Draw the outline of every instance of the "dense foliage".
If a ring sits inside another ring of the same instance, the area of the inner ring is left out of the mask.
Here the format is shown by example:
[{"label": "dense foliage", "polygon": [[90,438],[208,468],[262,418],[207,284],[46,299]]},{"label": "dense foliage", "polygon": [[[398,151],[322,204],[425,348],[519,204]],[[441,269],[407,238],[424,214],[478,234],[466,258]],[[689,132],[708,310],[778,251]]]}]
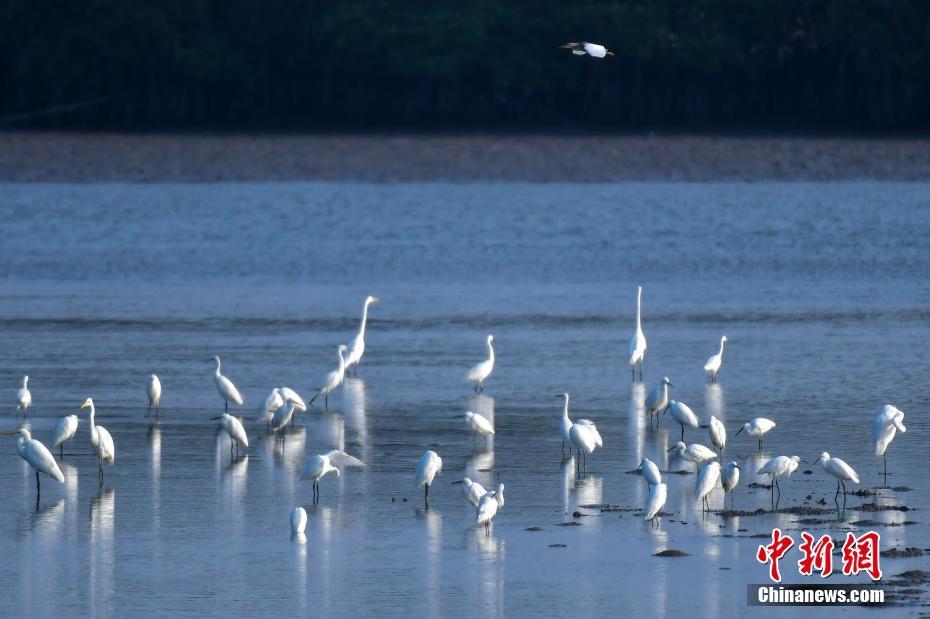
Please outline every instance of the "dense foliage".
[{"label": "dense foliage", "polygon": [[[408,128],[551,128],[564,127],[894,131],[930,129],[930,2],[923,0],[580,0],[554,2],[507,0],[2,0],[0,11],[0,116],[4,126],[148,129],[277,128],[285,129]],[[557,45],[576,40],[600,41],[618,54],[603,60],[574,56]]]}]

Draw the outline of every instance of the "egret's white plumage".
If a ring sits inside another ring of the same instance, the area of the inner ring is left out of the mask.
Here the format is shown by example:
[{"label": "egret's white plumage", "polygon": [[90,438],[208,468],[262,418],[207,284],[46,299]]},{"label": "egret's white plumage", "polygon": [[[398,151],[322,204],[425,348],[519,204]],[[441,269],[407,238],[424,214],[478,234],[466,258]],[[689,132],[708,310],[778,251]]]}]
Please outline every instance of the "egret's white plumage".
[{"label": "egret's white plumage", "polygon": [[307,411],[307,405],[301,396],[294,390],[286,386],[278,387],[278,391],[284,402],[290,402],[294,403],[296,410],[303,412]]},{"label": "egret's white plumage", "polygon": [[696,481],[696,495],[698,500],[702,501],[702,506],[709,510],[709,501],[707,497],[714,488],[720,478],[720,463],[714,460],[706,463],[699,469]]},{"label": "egret's white plumage", "polygon": [[641,308],[642,286],[638,286],[637,293],[636,326],[634,333],[630,338],[628,345],[629,363],[634,381],[636,365],[639,364],[640,376],[642,381],[642,374],[647,345],[646,339],[643,333],[641,325]]},{"label": "egret's white plumage", "polygon": [[848,481],[857,484],[861,483],[859,477],[853,468],[840,458],[833,457],[827,452],[822,452],[821,456],[817,460],[825,471],[837,479],[837,492],[834,498],[836,502],[841,486],[844,496],[844,506],[845,504],[846,490],[845,483]]},{"label": "egret's white plumage", "polygon": [[636,470],[646,481],[648,486],[652,487],[661,483],[661,474],[656,464],[647,458],[643,458],[639,466]]},{"label": "egret's white plumage", "polygon": [[294,537],[304,536],[308,520],[307,511],[301,506],[297,506],[291,511],[290,518],[291,532]]},{"label": "egret's white plumage", "polygon": [[351,467],[364,468],[366,463],[340,450],[335,449],[325,453],[311,457],[300,476],[301,480],[313,480],[314,500],[319,500],[319,481],[333,471],[337,476],[341,476],[341,469]]},{"label": "egret's white plumage", "polygon": [[603,58],[607,56],[613,56],[614,52],[610,51],[604,46],[599,44],[587,42],[569,42],[559,47],[563,48],[570,49],[574,55],[589,55],[596,58]]},{"label": "egret's white plumage", "polygon": [[214,356],[213,360],[216,364],[215,373],[215,382],[218,392],[224,400],[225,412],[228,412],[228,404],[231,402],[239,406],[243,405],[243,399],[233,382],[221,373],[221,361],[219,356]]},{"label": "egret's white plumage", "polygon": [[698,416],[684,403],[674,400],[670,400],[668,404],[668,409],[670,414],[681,427],[681,439],[684,440],[684,427],[698,428],[699,424]]},{"label": "egret's white plumage", "polygon": [[466,381],[475,383],[475,391],[479,392],[483,391],[483,383],[491,374],[493,370],[495,362],[495,355],[493,347],[493,335],[488,335],[486,341],[488,352],[488,359],[472,367],[466,375]]},{"label": "egret's white plumage", "polygon": [[63,484],[65,480],[63,473],[51,453],[40,441],[32,438],[28,428],[23,427],[16,431],[4,433],[8,435],[17,435],[17,452],[36,472],[37,493],[40,491],[39,473],[43,473]]},{"label": "egret's white plumage", "polygon": [[564,398],[564,404],[560,427],[560,432],[563,438],[563,449],[565,440],[581,454],[591,454],[596,449],[603,446],[603,440],[594,422],[588,419],[581,419],[573,423],[568,415],[570,396],[567,392],[557,396]]},{"label": "egret's white plumage", "polygon": [[346,372],[353,367],[357,368],[365,352],[365,337],[369,306],[378,303],[380,299],[373,296],[368,296],[365,301],[363,307],[363,311],[359,330],[356,336],[352,339],[347,348],[346,363]]},{"label": "egret's white plumage", "polygon": [[664,506],[667,500],[667,485],[664,483],[659,483],[651,487],[647,496],[644,509],[644,520],[652,520],[656,518],[661,510]]},{"label": "egret's white plumage", "polygon": [[885,405],[880,407],[874,417],[871,432],[871,436],[875,455],[883,457],[885,481],[887,485],[887,464],[886,451],[898,431],[905,434],[906,428],[903,422],[904,413],[892,405]]},{"label": "egret's white plumage", "polygon": [[17,390],[17,411],[21,411],[25,414],[32,403],[32,397],[31,392],[28,388],[29,375],[25,375],[22,380],[22,387]]},{"label": "egret's white plumage", "polygon": [[772,482],[772,498],[774,503],[774,497],[776,488],[780,494],[780,488],[777,481],[781,477],[789,477],[797,468],[801,460],[799,456],[792,456],[790,457],[782,455],[773,458],[757,470],[757,474],[760,475],[766,474],[771,476]]},{"label": "egret's white plumage", "polygon": [[156,374],[152,373],[149,378],[147,386],[148,406],[147,416],[149,415],[153,406],[156,410],[156,417],[158,416],[160,399],[162,392],[162,386],[159,378]]},{"label": "egret's white plumage", "polygon": [[725,449],[727,436],[724,424],[713,415],[710,417],[709,428],[709,434],[711,441],[715,448],[722,452]]},{"label": "egret's white plumage", "polygon": [[271,422],[272,429],[275,433],[281,431],[292,419],[296,407],[295,403],[291,401],[288,401],[279,407],[274,413]]},{"label": "egret's white plumage", "polygon": [[461,481],[462,485],[462,492],[465,499],[471,503],[476,508],[481,498],[488,492],[480,483],[474,481],[467,477],[466,477]]},{"label": "egret's white plumage", "polygon": [[703,462],[716,458],[716,453],[706,446],[699,444],[693,444],[687,445],[682,440],[667,451],[676,451],[678,455],[691,462],[693,462],[700,466]]},{"label": "egret's white plumage", "polygon": [[87,398],[80,408],[90,407],[89,415],[90,437],[91,444],[98,458],[99,480],[101,485],[103,481],[103,463],[105,462],[111,465],[115,464],[115,447],[113,439],[108,430],[103,426],[95,425],[95,407],[92,398]]},{"label": "egret's white plumage", "polygon": [[324,397],[325,406],[328,407],[328,395],[343,383],[345,376],[346,363],[343,353],[348,348],[344,345],[339,345],[337,350],[338,362],[337,369],[330,372],[325,375],[316,388],[316,393],[309,402],[310,406],[314,400],[322,394]]},{"label": "egret's white plumage", "polygon": [[258,416],[256,423],[260,424],[263,423],[268,424],[270,430],[270,424],[273,418],[275,411],[284,404],[284,399],[280,392],[280,388],[274,388],[259,407],[258,412]]},{"label": "egret's white plumage", "polygon": [[736,433],[737,435],[744,431],[751,436],[757,438],[760,451],[762,447],[762,437],[776,427],[776,423],[770,419],[757,417],[744,424]]},{"label": "egret's white plumage", "polygon": [[721,472],[721,482],[725,495],[731,493],[737,486],[739,482],[740,472],[740,468],[737,462],[733,461],[723,466]]},{"label": "egret's white plumage", "polygon": [[477,436],[493,436],[495,433],[493,426],[487,418],[471,411],[467,411],[464,415],[465,422],[468,429]]},{"label": "egret's white plumage", "polygon": [[704,371],[708,376],[712,382],[716,382],[716,377],[722,364],[725,343],[728,341],[725,335],[721,337],[720,346],[718,353],[708,358],[704,367]]},{"label": "egret's white plumage", "polygon": [[247,434],[241,422],[237,417],[224,413],[220,418],[220,427],[230,438],[236,445],[236,453],[240,445],[248,449],[249,445]]},{"label": "egret's white plumage", "polygon": [[656,415],[658,425],[658,415],[666,410],[669,404],[669,387],[673,386],[667,376],[662,379],[659,385],[655,387],[650,391],[645,400],[645,414],[650,416],[650,427],[651,425],[651,416]]},{"label": "egret's white plumage", "polygon": [[500,483],[497,490],[488,492],[481,497],[477,506],[476,520],[478,525],[484,525],[487,531],[490,527],[490,525],[498,510],[504,506],[504,484]]},{"label": "egret's white plumage", "polygon": [[52,448],[59,447],[62,460],[63,458],[63,444],[73,438],[78,428],[79,424],[78,416],[73,414],[60,418],[56,424],[53,431],[51,440]]},{"label": "egret's white plumage", "polygon": [[438,454],[431,450],[427,450],[419,460],[416,469],[416,479],[417,487],[424,487],[425,499],[428,503],[429,488],[433,481],[436,475],[440,473],[442,469],[442,460]]}]

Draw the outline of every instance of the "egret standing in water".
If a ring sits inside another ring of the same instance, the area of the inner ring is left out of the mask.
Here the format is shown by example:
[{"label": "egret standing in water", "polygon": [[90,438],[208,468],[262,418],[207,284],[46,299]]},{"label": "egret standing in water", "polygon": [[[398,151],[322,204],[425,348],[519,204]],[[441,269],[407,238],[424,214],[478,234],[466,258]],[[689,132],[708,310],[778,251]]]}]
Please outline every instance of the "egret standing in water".
[{"label": "egret standing in water", "polygon": [[24,427],[16,431],[3,433],[9,436],[17,435],[17,451],[21,458],[27,462],[35,471],[37,488],[36,507],[38,511],[40,491],[40,473],[44,473],[53,478],[60,483],[64,483],[64,476],[57,463],[51,453],[40,441],[32,438],[29,429]]},{"label": "egret standing in water", "polygon": [[305,531],[307,526],[308,518],[306,510],[301,506],[297,506],[292,511],[290,515],[290,521],[292,538],[297,539],[305,538]]},{"label": "egret standing in water", "polygon": [[714,416],[710,416],[709,429],[709,434],[712,443],[718,451],[722,453],[726,445],[726,429],[723,423]]},{"label": "egret standing in water", "polygon": [[636,366],[639,365],[640,376],[640,380],[643,381],[643,369],[647,345],[646,339],[643,333],[641,325],[641,308],[642,286],[638,286],[637,293],[636,324],[635,330],[628,343],[629,363],[631,368],[632,378],[635,382],[635,376]]},{"label": "egret standing in water", "polygon": [[286,429],[287,424],[292,421],[294,412],[296,407],[295,403],[291,401],[287,401],[279,407],[273,414],[271,422],[271,428],[273,432],[282,432],[279,436],[283,439],[283,434],[282,430]]},{"label": "egret standing in water", "polygon": [[728,341],[725,335],[721,337],[720,346],[718,353],[708,358],[704,367],[704,371],[708,376],[711,383],[716,382],[717,374],[722,364],[724,348],[725,343]]},{"label": "egret standing in water", "polygon": [[685,404],[674,400],[670,400],[668,406],[668,410],[671,415],[681,426],[681,440],[684,441],[684,432],[685,426],[696,428],[699,426],[699,421],[695,413]]},{"label": "egret standing in water", "polygon": [[374,296],[368,296],[364,303],[361,321],[358,333],[351,341],[347,347],[348,353],[346,360],[346,372],[354,367],[357,376],[357,368],[360,363],[365,351],[365,336],[369,307],[370,305],[378,303],[380,299]]},{"label": "egret standing in water", "polygon": [[323,454],[314,456],[309,460],[300,477],[301,480],[311,479],[313,483],[313,499],[316,503],[320,497],[319,484],[320,480],[332,471],[339,477],[341,476],[341,469],[351,467],[363,468],[366,466],[364,462],[340,450],[335,449]]},{"label": "egret standing in water", "polygon": [[27,410],[32,403],[32,396],[28,387],[29,375],[24,375],[22,382],[22,387],[17,392],[17,411],[22,411],[25,416]]},{"label": "egret standing in water", "polygon": [[87,398],[80,408],[90,408],[89,414],[90,436],[90,440],[93,448],[98,458],[99,485],[102,486],[104,477],[103,468],[103,463],[106,462],[112,466],[115,462],[115,446],[112,437],[107,429],[103,426],[95,425],[95,408],[92,398]]},{"label": "egret standing in water", "polygon": [[643,458],[639,466],[635,471],[637,473],[641,475],[646,480],[648,488],[661,484],[661,474],[656,464],[647,458]]},{"label": "egret standing in water", "polygon": [[464,415],[465,422],[467,427],[475,436],[475,442],[479,436],[486,438],[494,435],[495,433],[493,426],[489,420],[483,416],[468,410]]},{"label": "egret standing in water", "polygon": [[[738,484],[740,475],[740,468],[737,462],[733,461],[728,463],[722,468],[721,475],[721,483],[725,493],[724,508],[726,501],[726,495],[732,493]],[[731,494],[731,508],[733,500]]]},{"label": "egret standing in water", "polygon": [[442,469],[442,460],[437,453],[431,450],[427,450],[418,462],[416,469],[416,479],[417,487],[424,487],[424,498],[426,506],[428,507],[428,500],[429,488],[433,481],[436,475],[440,473]]},{"label": "egret standing in water", "polygon": [[156,420],[158,419],[160,398],[162,393],[162,387],[159,378],[156,374],[152,373],[147,384],[148,406],[146,417],[150,416],[151,410],[154,406],[156,413]]},{"label": "egret standing in water", "polygon": [[324,395],[324,405],[328,410],[328,395],[342,384],[344,380],[346,367],[343,352],[347,350],[346,345],[340,345],[337,350],[338,360],[338,364],[337,369],[327,373],[319,384],[316,389],[316,393],[307,404],[311,405],[315,399],[321,395]]},{"label": "egret standing in water", "polygon": [[666,451],[668,452],[677,451],[677,454],[681,457],[700,466],[703,462],[716,458],[716,453],[712,450],[701,444],[696,444],[686,445],[682,440],[674,446]]},{"label": "egret standing in water", "polygon": [[607,56],[615,56],[614,52],[607,50],[605,46],[599,44],[587,42],[570,42],[560,46],[560,48],[570,49],[573,55],[589,55],[595,58],[604,58]]},{"label": "egret standing in water", "polygon": [[271,431],[271,424],[275,411],[284,404],[284,399],[280,392],[280,388],[274,388],[259,407],[258,411],[259,415],[256,421],[257,424],[265,423],[269,432]]},{"label": "egret standing in water", "polygon": [[249,446],[248,438],[244,428],[241,422],[237,417],[224,413],[222,416],[211,418],[220,421],[220,429],[228,435],[231,441],[230,446],[230,452],[231,460],[233,457],[233,444],[235,444],[235,458],[239,457],[239,446],[241,445],[247,449]]},{"label": "egret standing in water", "polygon": [[651,521],[658,525],[658,515],[665,504],[667,500],[667,485],[664,483],[660,483],[651,487],[646,499],[644,511],[644,520]]},{"label": "egret standing in water", "polygon": [[720,478],[720,465],[717,461],[712,460],[703,465],[699,471],[696,480],[696,493],[698,500],[702,501],[702,509],[705,511],[710,511],[708,495],[714,488],[717,482]]},{"label": "egret standing in water", "polygon": [[477,507],[480,500],[487,492],[487,491],[480,483],[473,481],[470,478],[466,477],[461,480],[450,483],[455,484],[462,484],[462,492],[465,499],[471,503],[475,507]]},{"label": "egret standing in water", "polygon": [[488,335],[486,341],[488,352],[488,359],[472,367],[468,372],[466,376],[466,381],[475,383],[474,389],[476,393],[483,392],[483,382],[490,377],[494,367],[495,361],[495,355],[492,343],[494,338],[493,335]]},{"label": "egret standing in water", "polygon": [[480,498],[477,508],[476,520],[478,525],[484,525],[486,534],[490,534],[490,525],[498,510],[504,506],[504,484],[500,483],[497,490],[488,492]]},{"label": "egret standing in water", "polygon": [[776,489],[780,499],[780,488],[778,481],[778,477],[789,477],[795,471],[802,460],[797,456],[777,456],[770,460],[757,471],[758,475],[766,474],[771,476],[772,501],[773,505],[777,504],[775,497]]},{"label": "egret standing in water", "polygon": [[667,410],[669,403],[669,387],[673,386],[668,377],[663,377],[661,383],[650,391],[645,400],[645,414],[650,416],[650,428],[652,427],[651,422],[651,417],[655,414],[657,421],[656,425],[658,428],[659,414]]},{"label": "egret standing in water", "polygon": [[570,450],[573,446],[578,452],[580,456],[590,454],[597,448],[603,446],[603,440],[593,421],[586,419],[581,419],[576,422],[572,422],[568,415],[570,396],[567,392],[554,397],[560,397],[564,399],[564,404],[560,427],[560,432],[563,439],[563,451],[565,442],[569,442]]},{"label": "egret standing in water", "polygon": [[224,412],[228,414],[228,405],[231,401],[238,406],[243,405],[243,399],[233,382],[221,373],[221,361],[219,356],[214,356],[212,360],[216,363],[215,374],[215,382],[218,392],[224,400]]},{"label": "egret standing in water", "polygon": [[63,417],[57,422],[52,435],[52,448],[59,447],[61,460],[63,460],[63,444],[73,438],[78,428],[79,423],[78,416],[73,414]]},{"label": "egret standing in water", "polygon": [[751,436],[757,438],[759,451],[762,451],[762,440],[763,436],[776,427],[776,423],[770,419],[757,417],[744,424],[735,434],[738,435],[745,430]]},{"label": "egret standing in water", "polygon": [[819,462],[824,470],[837,479],[837,489],[835,497],[835,502],[838,507],[838,496],[842,485],[844,500],[843,505],[845,510],[846,502],[846,490],[845,483],[849,481],[856,484],[860,483],[858,475],[851,466],[841,459],[833,457],[827,452],[823,452],[815,463]]},{"label": "egret standing in water", "polygon": [[892,405],[885,405],[880,407],[874,417],[871,433],[875,456],[883,456],[884,468],[884,480],[887,487],[887,466],[886,451],[895,437],[897,431],[906,432],[906,428],[903,422],[904,413]]}]

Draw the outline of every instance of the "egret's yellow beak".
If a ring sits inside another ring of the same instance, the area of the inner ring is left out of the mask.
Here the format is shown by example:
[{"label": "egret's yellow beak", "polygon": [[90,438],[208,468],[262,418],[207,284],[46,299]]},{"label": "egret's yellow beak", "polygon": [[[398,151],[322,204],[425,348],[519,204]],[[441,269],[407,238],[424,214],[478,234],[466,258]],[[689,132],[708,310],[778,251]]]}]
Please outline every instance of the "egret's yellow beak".
[{"label": "egret's yellow beak", "polygon": [[606,54],[609,56],[615,56],[615,53],[611,51],[607,51]]},{"label": "egret's yellow beak", "polygon": [[89,402],[85,401],[80,407],[81,409],[85,408],[89,406]]},{"label": "egret's yellow beak", "polygon": [[18,431],[9,431],[7,432],[3,432],[2,435],[6,436],[10,436],[18,434]]}]

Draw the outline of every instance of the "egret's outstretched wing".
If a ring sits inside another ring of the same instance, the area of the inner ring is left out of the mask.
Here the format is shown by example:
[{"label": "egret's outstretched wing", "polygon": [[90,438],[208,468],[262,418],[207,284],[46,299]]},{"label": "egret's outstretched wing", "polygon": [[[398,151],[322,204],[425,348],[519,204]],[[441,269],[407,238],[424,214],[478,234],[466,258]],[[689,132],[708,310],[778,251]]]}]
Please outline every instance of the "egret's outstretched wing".
[{"label": "egret's outstretched wing", "polygon": [[325,454],[330,460],[330,461],[334,467],[341,468],[353,467],[362,468],[366,467],[366,464],[360,460],[340,450],[333,449]]}]

